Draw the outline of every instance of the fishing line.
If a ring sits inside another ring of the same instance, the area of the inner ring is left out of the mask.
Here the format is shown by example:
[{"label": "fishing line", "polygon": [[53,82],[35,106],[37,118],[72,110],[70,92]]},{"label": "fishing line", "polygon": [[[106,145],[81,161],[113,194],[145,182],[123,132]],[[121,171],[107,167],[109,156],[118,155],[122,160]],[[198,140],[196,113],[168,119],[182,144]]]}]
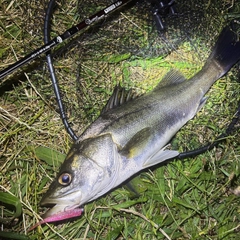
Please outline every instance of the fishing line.
[{"label": "fishing line", "polygon": [[206,152],[213,149],[215,147],[220,143],[226,140],[226,138],[234,132],[235,125],[237,124],[240,119],[240,102],[239,102],[237,111],[233,117],[230,123],[226,129],[225,133],[220,134],[213,142],[206,145],[193,150],[180,153],[177,157],[179,159],[191,158],[196,157],[196,156]]},{"label": "fishing line", "polygon": [[[213,149],[214,147],[218,146],[218,144],[226,140],[226,138],[232,134],[235,130],[235,126],[240,120],[240,101],[239,101],[236,113],[234,115],[230,123],[227,127],[224,133],[220,134],[212,143],[209,143],[204,146],[193,150],[180,153],[177,157],[178,159],[191,158],[196,156]],[[230,23],[233,24],[237,21],[233,21]],[[240,71],[238,68],[238,72],[240,73]],[[234,29],[233,25],[232,25],[233,29]],[[238,77],[239,78],[240,80],[240,77]]]},{"label": "fishing line", "polygon": [[[75,142],[78,138],[71,127],[66,116],[62,100],[60,93],[60,90],[58,85],[58,81],[56,76],[52,58],[51,54],[51,50],[49,50],[46,54],[47,61],[50,75],[53,87],[60,113],[60,116],[65,127],[68,133]],[[50,40],[50,27],[51,19],[53,14],[53,10],[55,5],[55,0],[50,0],[47,8],[45,17],[44,22],[44,43],[47,44]]]}]

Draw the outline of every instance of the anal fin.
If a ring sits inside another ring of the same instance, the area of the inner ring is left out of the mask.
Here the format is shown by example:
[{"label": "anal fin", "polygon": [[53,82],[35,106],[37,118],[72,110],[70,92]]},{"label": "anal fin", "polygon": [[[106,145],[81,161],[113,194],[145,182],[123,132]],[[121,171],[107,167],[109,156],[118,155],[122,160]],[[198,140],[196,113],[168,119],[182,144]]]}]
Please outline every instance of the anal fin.
[{"label": "anal fin", "polygon": [[146,160],[144,164],[143,163],[143,168],[145,168],[150,167],[165,161],[166,160],[173,158],[179,155],[179,152],[174,150],[165,150],[165,148],[160,149],[155,155],[154,155],[150,158]]},{"label": "anal fin", "polygon": [[197,110],[197,112],[204,106],[208,98],[209,97],[203,97],[200,102],[199,106]]}]

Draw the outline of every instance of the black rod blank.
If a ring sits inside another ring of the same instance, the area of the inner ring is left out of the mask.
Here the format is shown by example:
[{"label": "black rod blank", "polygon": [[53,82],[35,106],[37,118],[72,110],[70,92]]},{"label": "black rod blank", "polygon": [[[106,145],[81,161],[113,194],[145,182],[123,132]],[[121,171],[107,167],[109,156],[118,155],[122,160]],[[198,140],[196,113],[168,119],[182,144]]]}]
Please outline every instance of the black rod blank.
[{"label": "black rod blank", "polygon": [[36,58],[42,54],[45,53],[57,45],[61,43],[65,40],[71,37],[78,32],[83,29],[102,19],[112,12],[115,11],[121,7],[132,1],[133,0],[123,0],[121,1],[117,1],[113,3],[104,9],[101,10],[90,17],[84,20],[83,21],[67,30],[62,34],[56,37],[50,41],[46,44],[32,52],[15,63],[6,68],[0,72],[0,79],[6,76],[27,63]]}]

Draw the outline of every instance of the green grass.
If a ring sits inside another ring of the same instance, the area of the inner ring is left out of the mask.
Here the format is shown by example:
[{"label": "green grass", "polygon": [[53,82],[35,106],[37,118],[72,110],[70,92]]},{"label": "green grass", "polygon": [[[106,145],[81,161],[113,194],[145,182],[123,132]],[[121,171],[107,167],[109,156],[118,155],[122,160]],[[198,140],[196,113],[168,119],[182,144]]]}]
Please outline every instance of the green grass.
[{"label": "green grass", "polygon": [[[125,188],[121,187],[101,198],[85,206],[85,211],[82,217],[64,223],[43,225],[30,232],[26,231],[37,222],[46,209],[40,207],[39,202],[57,172],[61,161],[73,143],[65,130],[60,119],[45,62],[44,56],[35,62],[10,76],[0,80],[0,226],[0,238],[17,239],[172,239],[238,239],[240,224],[239,190],[240,182],[240,151],[239,122],[237,130],[216,148],[192,159],[170,161],[160,166],[146,170],[133,179],[134,186],[141,193],[138,198]],[[78,136],[98,116],[116,84],[120,83],[127,88],[133,87],[137,93],[143,93],[152,89],[170,69],[177,68],[188,78],[192,76],[200,69],[207,57],[211,44],[205,39],[208,35],[212,38],[218,34],[219,26],[214,29],[212,25],[206,30],[207,34],[200,39],[196,36],[193,40],[197,47],[193,47],[191,43],[185,42],[174,52],[168,56],[153,56],[145,58],[140,54],[137,56],[133,53],[117,51],[114,46],[122,40],[100,35],[102,30],[106,34],[112,32],[111,24],[106,24],[100,31],[68,43],[58,49],[55,59],[55,66],[68,116]],[[237,82],[237,70],[233,69],[228,75],[215,83],[208,93],[208,102],[197,116],[179,131],[171,143],[171,147],[180,151],[192,150],[212,141],[225,130],[236,110],[240,94],[239,82]],[[5,0],[0,2],[0,68],[2,69],[43,44],[42,34],[44,10],[48,1],[9,1]],[[60,3],[54,15],[52,37],[86,17],[81,11],[88,7],[81,2],[85,8],[77,10],[77,1],[66,1],[66,3]],[[128,40],[135,46],[139,45],[146,50],[146,23],[128,13],[119,16],[124,26],[119,28],[127,39],[122,39],[124,45]],[[91,12],[95,13],[94,3],[88,6]],[[113,18],[113,26],[117,27],[117,21]],[[236,3],[235,9],[239,9],[239,4]],[[103,2],[98,9],[107,4]],[[233,11],[230,16],[238,14]],[[222,22],[216,18],[215,22]],[[18,83],[11,87],[11,83]],[[81,77],[77,78],[79,72]],[[10,198],[8,203],[6,197]]]}]

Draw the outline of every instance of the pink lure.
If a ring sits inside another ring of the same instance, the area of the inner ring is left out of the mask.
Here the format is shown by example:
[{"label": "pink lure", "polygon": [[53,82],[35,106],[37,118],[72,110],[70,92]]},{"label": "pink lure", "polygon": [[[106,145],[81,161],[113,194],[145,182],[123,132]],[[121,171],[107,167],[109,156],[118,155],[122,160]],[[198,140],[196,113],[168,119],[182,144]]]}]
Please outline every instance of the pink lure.
[{"label": "pink lure", "polygon": [[33,226],[29,229],[28,228],[28,232],[33,230],[34,229],[38,226],[45,223],[61,221],[62,220],[69,219],[75,217],[81,216],[84,210],[82,209],[84,208],[77,208],[75,209],[74,209],[59,213],[55,214],[44,219]]}]

